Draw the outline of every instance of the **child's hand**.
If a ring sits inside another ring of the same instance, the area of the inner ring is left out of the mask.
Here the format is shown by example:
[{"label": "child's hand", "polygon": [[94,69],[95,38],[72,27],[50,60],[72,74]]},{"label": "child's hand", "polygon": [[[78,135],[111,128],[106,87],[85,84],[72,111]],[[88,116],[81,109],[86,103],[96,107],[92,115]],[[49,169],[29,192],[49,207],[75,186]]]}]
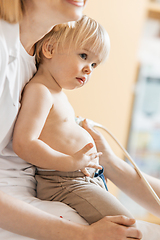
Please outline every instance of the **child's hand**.
[{"label": "child's hand", "polygon": [[102,155],[102,153],[101,152],[88,154],[87,153],[93,146],[92,142],[91,144],[90,142],[89,144],[85,145],[81,150],[77,152],[73,155],[72,154],[73,160],[74,164],[75,163],[77,171],[79,169],[83,169],[81,170],[85,175],[89,176],[90,175],[87,170],[86,167],[88,167],[98,169],[102,169],[102,165],[101,167],[98,163],[94,162],[94,160]]},{"label": "child's hand", "polygon": [[[91,161],[87,167],[98,169],[100,169],[101,171],[102,167],[102,166],[97,163],[92,162]],[[87,168],[83,168],[82,170],[81,168],[81,171],[84,175],[89,177],[90,175],[89,170],[88,172]]]}]

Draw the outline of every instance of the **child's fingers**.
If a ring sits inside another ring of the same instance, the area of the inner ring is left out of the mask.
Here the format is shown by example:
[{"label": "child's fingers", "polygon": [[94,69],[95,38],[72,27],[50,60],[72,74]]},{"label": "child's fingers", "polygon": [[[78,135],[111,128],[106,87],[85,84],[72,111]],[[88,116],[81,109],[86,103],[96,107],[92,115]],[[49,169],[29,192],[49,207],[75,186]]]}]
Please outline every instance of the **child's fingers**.
[{"label": "child's fingers", "polygon": [[100,169],[101,171],[102,167],[102,166],[97,163],[91,162],[90,161],[87,167],[98,169]]},{"label": "child's fingers", "polygon": [[92,153],[89,155],[91,160],[91,161],[95,159],[96,158],[100,157],[102,154],[102,152],[98,152],[96,153]]},{"label": "child's fingers", "polygon": [[81,170],[81,171],[84,175],[89,177],[90,175],[90,174],[86,168],[82,169]]},{"label": "child's fingers", "polygon": [[84,146],[81,150],[76,153],[78,154],[86,154],[93,146],[93,144],[92,143],[88,143],[88,144]]}]

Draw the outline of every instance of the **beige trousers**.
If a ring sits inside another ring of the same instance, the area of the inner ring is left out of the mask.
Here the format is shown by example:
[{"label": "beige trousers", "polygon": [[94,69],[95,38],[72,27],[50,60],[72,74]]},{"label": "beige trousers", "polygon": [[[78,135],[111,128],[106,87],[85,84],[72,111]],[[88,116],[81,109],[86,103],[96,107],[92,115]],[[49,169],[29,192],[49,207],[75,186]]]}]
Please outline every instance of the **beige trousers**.
[{"label": "beige trousers", "polygon": [[78,171],[74,172],[69,172],[47,171],[39,170],[36,176],[37,184],[37,197],[43,200],[58,201],[62,202],[68,205],[74,209],[90,224],[95,222],[101,219],[105,216],[121,215],[119,214],[125,215],[129,217],[133,217],[131,215],[119,201],[112,195],[106,190],[103,180],[99,177],[86,177],[83,173]]}]

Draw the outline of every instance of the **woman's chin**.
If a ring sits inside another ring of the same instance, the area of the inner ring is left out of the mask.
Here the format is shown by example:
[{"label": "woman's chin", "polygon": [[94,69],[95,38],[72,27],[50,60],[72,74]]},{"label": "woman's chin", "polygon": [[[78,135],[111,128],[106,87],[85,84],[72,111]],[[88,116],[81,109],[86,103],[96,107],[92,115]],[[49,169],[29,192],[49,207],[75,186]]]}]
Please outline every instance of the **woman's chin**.
[{"label": "woman's chin", "polygon": [[74,14],[71,15],[73,16],[69,16],[69,18],[67,22],[70,21],[76,21],[82,18],[82,12],[77,10]]},{"label": "woman's chin", "polygon": [[65,13],[63,13],[64,18],[68,19],[66,21],[66,22],[71,21],[75,21],[79,20],[82,16],[83,15],[84,5],[82,6],[77,6],[71,3],[73,1],[67,0],[64,2],[66,3],[65,6],[66,4],[65,9]]}]

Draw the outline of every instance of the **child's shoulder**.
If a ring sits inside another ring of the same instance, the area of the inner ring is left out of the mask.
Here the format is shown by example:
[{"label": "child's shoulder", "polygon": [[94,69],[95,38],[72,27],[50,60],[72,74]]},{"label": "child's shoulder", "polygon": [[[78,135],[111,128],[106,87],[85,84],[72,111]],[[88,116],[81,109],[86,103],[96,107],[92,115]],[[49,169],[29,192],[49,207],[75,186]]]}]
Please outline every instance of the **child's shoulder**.
[{"label": "child's shoulder", "polygon": [[31,96],[35,96],[36,99],[36,97],[40,98],[44,98],[42,99],[47,98],[48,100],[51,99],[52,99],[52,95],[50,91],[43,83],[36,81],[34,81],[34,78],[30,80],[31,81],[27,83],[24,89],[23,94]]},{"label": "child's shoulder", "polygon": [[49,92],[49,90],[45,84],[44,85],[43,81],[41,81],[38,77],[34,76],[26,85],[25,87],[25,91],[27,89],[32,89],[38,91],[44,91]]}]

